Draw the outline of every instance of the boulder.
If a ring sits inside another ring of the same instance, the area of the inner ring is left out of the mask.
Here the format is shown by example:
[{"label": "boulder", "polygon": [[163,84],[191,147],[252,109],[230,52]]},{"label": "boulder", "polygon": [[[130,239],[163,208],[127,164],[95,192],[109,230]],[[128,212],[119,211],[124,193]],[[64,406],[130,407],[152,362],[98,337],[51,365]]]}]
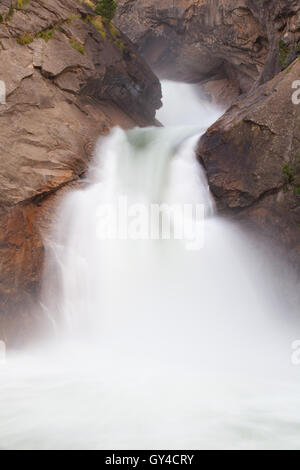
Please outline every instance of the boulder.
[{"label": "boulder", "polygon": [[264,232],[281,246],[285,248],[292,262],[299,267],[300,253],[300,106],[292,96],[297,91],[293,88],[294,82],[300,78],[300,60],[296,60],[288,69],[246,96],[240,98],[201,138],[198,150],[199,159],[206,169],[211,190],[216,200],[220,212],[243,221]]}]

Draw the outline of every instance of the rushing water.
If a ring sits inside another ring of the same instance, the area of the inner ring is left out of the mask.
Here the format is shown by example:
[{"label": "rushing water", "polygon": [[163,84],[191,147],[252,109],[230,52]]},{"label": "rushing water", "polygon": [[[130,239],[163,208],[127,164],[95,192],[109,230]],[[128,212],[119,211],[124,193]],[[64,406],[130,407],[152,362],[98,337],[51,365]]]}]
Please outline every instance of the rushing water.
[{"label": "rushing water", "polygon": [[[47,247],[47,259],[41,308],[49,320],[50,339],[43,345],[21,353],[11,353],[5,364],[0,365],[0,447],[6,449],[130,449],[299,448],[300,418],[299,369],[291,364],[291,343],[300,335],[299,325],[295,318],[296,293],[292,275],[280,261],[267,255],[261,243],[248,236],[235,226],[217,216],[204,174],[194,155],[194,148],[201,133],[220,115],[220,111],[201,100],[192,87],[168,82],[164,84],[165,105],[158,117],[168,127],[131,130],[127,132],[117,129],[99,143],[84,188],[68,195],[60,208],[58,221]],[[203,204],[205,212],[201,245],[192,248],[183,240],[153,240],[99,239],[99,211],[104,203],[117,208],[119,198],[125,195],[129,204]]]}]

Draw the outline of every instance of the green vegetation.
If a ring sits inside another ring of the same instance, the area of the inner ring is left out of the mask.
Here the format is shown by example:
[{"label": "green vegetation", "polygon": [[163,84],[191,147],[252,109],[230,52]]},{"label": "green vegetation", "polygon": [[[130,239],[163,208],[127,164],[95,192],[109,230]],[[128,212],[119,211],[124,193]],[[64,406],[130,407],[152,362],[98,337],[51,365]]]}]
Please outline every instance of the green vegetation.
[{"label": "green vegetation", "polygon": [[286,66],[287,61],[290,51],[290,50],[289,46],[285,44],[285,43],[281,38],[279,42],[279,47],[280,61],[282,69],[284,69]]},{"label": "green vegetation", "polygon": [[294,172],[292,166],[289,164],[285,164],[283,167],[283,173],[282,171],[283,177],[284,179],[287,184],[293,184],[295,178],[294,176]]},{"label": "green vegetation", "polygon": [[98,31],[104,40],[105,38],[106,40],[106,31],[101,18],[99,15],[98,17],[90,18],[89,19],[90,21]]},{"label": "green vegetation", "polygon": [[87,5],[89,7],[94,10],[95,9],[97,0],[91,1],[93,0],[77,0],[79,3]]},{"label": "green vegetation", "polygon": [[35,35],[32,33],[25,33],[17,38],[16,40],[19,45],[26,45],[31,43],[37,38],[41,38],[45,41],[47,42],[51,39],[53,39],[53,35],[54,29],[50,30],[45,30],[40,32]]},{"label": "green vegetation", "polygon": [[16,40],[19,45],[26,45],[32,43],[34,39],[34,36],[30,33],[24,33],[24,34],[18,37],[17,38]]},{"label": "green vegetation", "polygon": [[12,4],[11,3],[7,14],[5,19],[6,21],[10,21],[12,18],[14,13],[14,9]]},{"label": "green vegetation", "polygon": [[0,24],[8,22],[12,19],[14,11],[14,7],[12,3],[11,2],[8,12],[5,14],[0,14]]},{"label": "green vegetation", "polygon": [[[111,20],[116,12],[117,4],[115,0],[96,0],[92,2],[91,0],[77,0],[81,3],[85,3],[94,9],[97,15],[92,17],[88,15],[81,19],[84,21],[90,22],[97,30],[103,39],[106,40],[123,51],[125,47],[120,31],[114,25]],[[63,27],[64,24],[70,24],[75,19],[80,19],[82,15],[72,15],[66,20],[50,29],[44,30],[36,34],[32,33],[25,33],[15,39],[19,45],[27,45],[34,41],[36,38],[40,38],[47,42],[54,38],[54,32],[57,31],[67,34]],[[72,36],[69,40],[71,47],[83,55],[85,54],[84,45]],[[21,9],[31,0],[16,0],[13,7],[11,3],[11,10],[10,15],[12,16],[14,9]],[[0,23],[5,21],[5,18],[0,15]]]},{"label": "green vegetation", "polygon": [[25,6],[31,1],[29,0],[16,0],[14,7],[16,9],[22,10],[24,7]]},{"label": "green vegetation", "polygon": [[121,39],[121,35],[120,31],[116,28],[112,22],[111,21],[108,25],[108,28],[110,33],[114,40],[113,39],[113,44],[117,46],[121,51],[123,51],[125,47],[125,45]]},{"label": "green vegetation", "polygon": [[116,28],[112,22],[105,24],[105,22],[101,16],[97,16],[92,18],[89,17],[88,19],[94,26],[98,31],[104,40],[106,39],[117,47],[122,51],[124,50],[125,46],[125,45],[121,38],[121,34],[119,30]]},{"label": "green vegetation", "polygon": [[119,30],[115,27],[113,23],[110,22],[108,26],[108,28],[110,32],[114,39],[118,39],[121,38],[121,34]]},{"label": "green vegetation", "polygon": [[[54,38],[54,32],[57,31],[64,33],[63,27],[61,25],[57,25],[53,27],[53,28],[41,31],[39,33],[35,34],[31,33],[27,33],[22,35],[17,38],[17,43],[21,45],[25,45],[31,43],[34,39],[39,38],[43,39],[46,42]],[[80,50],[81,53],[84,54],[84,51],[82,46],[78,42],[79,48],[77,47],[76,40],[74,41],[74,45],[73,47],[77,50],[81,49]],[[69,24],[73,21],[72,20],[76,18],[80,18],[80,16],[78,15],[72,15],[69,19],[65,21],[65,23]]]},{"label": "green vegetation", "polygon": [[95,11],[97,14],[101,16],[109,22],[112,20],[115,15],[117,8],[117,4],[115,0],[97,0],[98,2],[97,7],[96,5]]},{"label": "green vegetation", "polygon": [[70,44],[72,47],[74,49],[84,55],[85,53],[85,51],[83,45],[76,40],[75,38],[71,38],[70,40]]},{"label": "green vegetation", "polygon": [[294,189],[294,194],[298,196],[300,196],[300,186],[296,186]]},{"label": "green vegetation", "polygon": [[290,191],[288,190],[293,189],[293,191],[296,196],[300,196],[299,174],[300,172],[300,153],[296,153],[295,158],[293,164],[287,163],[283,166],[283,171],[282,171],[284,182],[285,180],[285,191]]},{"label": "green vegetation", "polygon": [[72,23],[72,21],[76,19],[80,19],[82,17],[79,15],[74,14],[72,15],[66,20],[66,24],[68,24],[68,25]]},{"label": "green vegetation", "polygon": [[11,21],[12,18],[15,10],[23,10],[26,5],[29,4],[30,0],[15,0],[15,2],[11,1],[10,4],[8,12],[5,14],[0,14],[0,24]]},{"label": "green vegetation", "polygon": [[124,50],[125,46],[123,42],[119,40],[116,40],[112,43],[116,46],[122,51]]},{"label": "green vegetation", "polygon": [[42,31],[36,35],[37,38],[41,38],[46,42],[47,42],[51,39],[53,39],[53,30],[48,30],[50,29]]}]

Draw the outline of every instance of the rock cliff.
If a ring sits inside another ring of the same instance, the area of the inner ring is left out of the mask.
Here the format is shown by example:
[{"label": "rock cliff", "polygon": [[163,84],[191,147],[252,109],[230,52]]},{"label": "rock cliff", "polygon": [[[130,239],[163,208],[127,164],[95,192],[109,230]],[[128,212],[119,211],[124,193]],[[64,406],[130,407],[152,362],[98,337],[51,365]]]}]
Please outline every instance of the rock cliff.
[{"label": "rock cliff", "polygon": [[0,104],[0,339],[20,341],[36,324],[29,299],[39,290],[44,251],[42,235],[52,220],[59,197],[68,186],[77,182],[85,171],[97,138],[115,124],[125,128],[153,124],[156,109],[160,107],[161,92],[159,82],[142,58],[138,56],[131,44],[115,26],[103,23],[88,6],[75,0],[18,0],[11,5],[10,0],[0,0],[0,79],[6,88],[6,104]]},{"label": "rock cliff", "polygon": [[215,101],[229,104],[240,94],[248,91],[254,86],[270,79],[283,68],[293,61],[299,51],[300,29],[300,6],[298,0],[175,0],[119,0],[118,24],[136,45],[140,51],[158,74],[165,78],[202,83],[207,92]]},{"label": "rock cliff", "polygon": [[270,237],[288,250],[288,255],[293,263],[300,266],[300,103],[296,104],[300,95],[293,87],[294,82],[300,78],[300,61],[296,60],[289,68],[245,97],[241,97],[222,118],[217,121],[200,140],[198,155],[206,170],[210,186],[218,205],[219,211],[237,218],[264,231]]}]

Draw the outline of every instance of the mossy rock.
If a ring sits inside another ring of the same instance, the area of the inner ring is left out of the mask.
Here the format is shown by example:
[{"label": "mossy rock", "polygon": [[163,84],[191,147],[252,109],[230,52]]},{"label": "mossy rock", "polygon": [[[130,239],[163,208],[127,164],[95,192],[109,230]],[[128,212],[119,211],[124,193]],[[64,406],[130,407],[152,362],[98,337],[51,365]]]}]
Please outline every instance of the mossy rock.
[{"label": "mossy rock", "polygon": [[85,54],[85,51],[83,45],[75,39],[73,38],[70,39],[70,44],[73,49],[77,51],[83,55]]}]

